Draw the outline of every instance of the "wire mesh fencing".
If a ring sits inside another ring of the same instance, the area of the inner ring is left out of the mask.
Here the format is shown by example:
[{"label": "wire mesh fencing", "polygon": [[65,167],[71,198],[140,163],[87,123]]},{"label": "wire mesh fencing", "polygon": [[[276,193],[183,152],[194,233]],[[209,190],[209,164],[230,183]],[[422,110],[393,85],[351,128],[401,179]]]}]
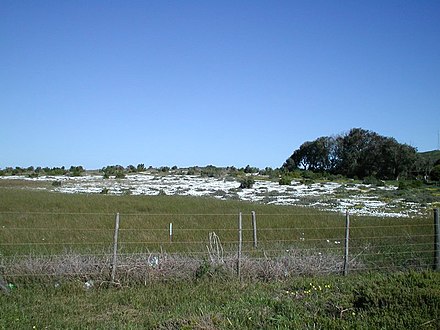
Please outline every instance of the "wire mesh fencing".
[{"label": "wire mesh fencing", "polygon": [[112,282],[127,279],[134,279],[146,282],[155,278],[211,276],[217,272],[227,273],[234,276],[270,279],[302,274],[330,273],[341,274],[364,271],[386,271],[439,269],[439,247],[438,210],[434,210],[433,216],[416,218],[385,218],[354,216],[350,214],[306,212],[299,214],[279,213],[275,214],[235,213],[211,214],[152,214],[146,213],[130,214],[96,213],[34,213],[6,212],[0,213],[0,274],[5,278],[47,276],[98,278]]}]

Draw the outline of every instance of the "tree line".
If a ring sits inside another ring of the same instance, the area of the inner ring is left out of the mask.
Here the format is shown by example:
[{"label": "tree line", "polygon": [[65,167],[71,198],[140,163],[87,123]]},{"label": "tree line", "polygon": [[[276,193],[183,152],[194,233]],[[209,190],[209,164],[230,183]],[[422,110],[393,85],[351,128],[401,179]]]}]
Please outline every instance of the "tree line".
[{"label": "tree line", "polygon": [[354,178],[363,179],[367,177],[373,177],[384,180],[397,180],[401,178],[407,179],[420,176],[426,179],[430,176],[434,180],[438,181],[437,174],[439,164],[432,163],[418,154],[416,148],[406,144],[401,144],[391,137],[384,137],[375,132],[359,128],[353,128],[348,133],[335,136],[326,136],[320,137],[313,141],[304,142],[286,161],[282,167],[285,171],[291,172],[299,169],[303,169],[315,172],[324,172]]},{"label": "tree line", "polygon": [[26,175],[29,177],[37,177],[41,175],[62,176],[62,175],[81,176],[86,170],[81,166],[71,166],[69,169],[64,166],[60,167],[39,167],[30,166],[25,168],[23,167],[7,167],[4,169],[0,169],[0,176],[5,176]]}]

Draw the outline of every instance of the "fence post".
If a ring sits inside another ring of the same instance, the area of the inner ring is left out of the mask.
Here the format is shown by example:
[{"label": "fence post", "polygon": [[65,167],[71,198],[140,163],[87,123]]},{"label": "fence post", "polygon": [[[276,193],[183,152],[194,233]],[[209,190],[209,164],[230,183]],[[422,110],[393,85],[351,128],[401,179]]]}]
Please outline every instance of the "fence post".
[{"label": "fence post", "polygon": [[115,280],[116,271],[117,255],[118,238],[119,226],[119,213],[116,214],[115,225],[114,238],[113,257],[112,266],[111,281],[114,282]]},{"label": "fence post", "polygon": [[252,216],[252,220],[253,234],[253,242],[254,248],[257,248],[257,228],[256,219],[256,215],[255,211],[253,211],[251,212]]},{"label": "fence post", "polygon": [[170,243],[172,243],[173,233],[173,225],[171,222],[169,225],[169,231]]},{"label": "fence post", "polygon": [[242,244],[242,214],[243,213],[239,212],[238,221],[238,251],[237,270],[237,275],[240,280],[241,277],[241,262]]},{"label": "fence post", "polygon": [[344,267],[343,274],[345,277],[348,273],[349,263],[348,257],[349,259],[349,238],[350,222],[349,213],[350,212],[346,211],[345,226],[345,234],[344,253]]},{"label": "fence post", "polygon": [[435,233],[434,246],[434,270],[439,271],[440,271],[440,232],[439,213],[439,209],[437,208],[435,209],[434,210],[434,229]]}]

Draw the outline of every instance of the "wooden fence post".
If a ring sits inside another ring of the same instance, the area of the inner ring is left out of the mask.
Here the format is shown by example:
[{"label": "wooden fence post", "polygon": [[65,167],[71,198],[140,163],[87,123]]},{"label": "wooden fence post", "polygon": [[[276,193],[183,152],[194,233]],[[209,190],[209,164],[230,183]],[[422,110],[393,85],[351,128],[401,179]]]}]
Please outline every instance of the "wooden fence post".
[{"label": "wooden fence post", "polygon": [[434,230],[435,234],[434,243],[434,270],[439,271],[440,271],[440,232],[439,213],[439,209],[437,208],[435,209],[434,210]]},{"label": "wooden fence post", "polygon": [[251,212],[252,216],[252,220],[253,234],[253,242],[254,248],[257,248],[257,228],[256,219],[256,215],[255,211],[253,211]]},{"label": "wooden fence post", "polygon": [[240,280],[241,277],[241,262],[242,244],[242,214],[243,213],[239,212],[238,221],[238,250],[237,269],[237,275]]},{"label": "wooden fence post", "polygon": [[114,238],[113,257],[112,266],[111,281],[113,282],[115,281],[117,261],[117,254],[118,240],[119,224],[120,220],[119,213],[116,214],[115,225]]},{"label": "wooden fence post", "polygon": [[345,226],[345,235],[344,254],[344,267],[343,274],[345,277],[348,273],[349,265],[349,240],[350,222],[349,213],[350,212],[346,211]]}]

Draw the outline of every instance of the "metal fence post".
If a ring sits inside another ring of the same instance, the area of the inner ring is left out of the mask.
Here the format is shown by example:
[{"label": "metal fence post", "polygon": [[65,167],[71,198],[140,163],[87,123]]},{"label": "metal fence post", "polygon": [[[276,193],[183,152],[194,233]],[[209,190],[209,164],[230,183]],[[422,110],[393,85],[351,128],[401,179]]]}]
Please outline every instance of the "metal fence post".
[{"label": "metal fence post", "polygon": [[440,271],[440,232],[439,213],[439,209],[437,208],[435,209],[434,210],[434,231],[435,235],[434,240],[434,270],[439,271]]},{"label": "metal fence post", "polygon": [[241,274],[241,262],[242,244],[242,214],[243,213],[239,212],[238,221],[238,251],[237,270],[237,275],[240,280]]},{"label": "metal fence post", "polygon": [[256,215],[255,211],[253,211],[251,212],[252,216],[252,220],[253,234],[253,242],[254,248],[257,248],[257,228],[256,219]]},{"label": "metal fence post", "polygon": [[349,255],[349,238],[350,224],[350,220],[349,213],[350,212],[346,211],[345,226],[345,234],[344,253],[344,267],[343,274],[345,277],[348,273],[349,265],[349,259],[348,261]]},{"label": "metal fence post", "polygon": [[114,282],[115,280],[116,273],[117,253],[118,240],[119,224],[120,220],[119,213],[116,214],[115,225],[114,237],[113,256],[112,266],[111,281]]}]

